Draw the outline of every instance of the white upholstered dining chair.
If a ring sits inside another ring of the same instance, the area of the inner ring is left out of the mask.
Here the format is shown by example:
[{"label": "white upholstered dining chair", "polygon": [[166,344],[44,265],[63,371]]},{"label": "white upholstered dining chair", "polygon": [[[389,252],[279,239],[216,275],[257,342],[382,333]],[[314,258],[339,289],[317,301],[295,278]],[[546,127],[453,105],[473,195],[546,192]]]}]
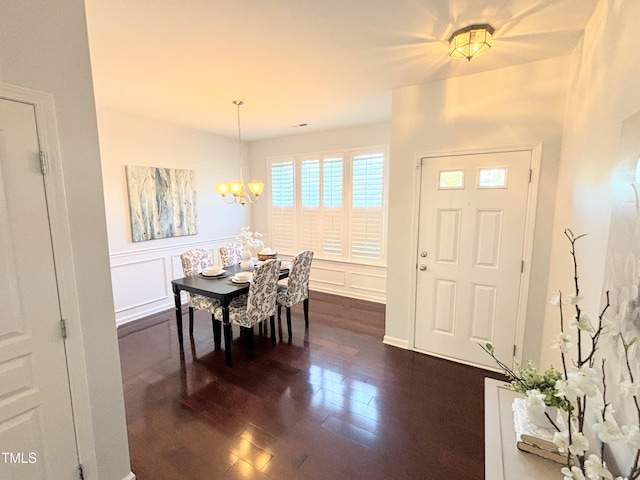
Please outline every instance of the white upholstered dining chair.
[{"label": "white upholstered dining chair", "polygon": [[240,264],[241,259],[242,251],[242,245],[239,243],[230,242],[219,248],[218,251],[221,263],[223,267],[228,267]]},{"label": "white upholstered dining chair", "polygon": [[[193,327],[194,309],[209,312],[212,316],[212,326],[213,330],[215,347],[219,348],[221,341],[221,323],[216,320],[214,316],[215,308],[221,306],[218,300],[205,296],[187,292],[187,300],[189,315],[189,335],[193,337]],[[185,276],[191,276],[199,274],[208,267],[212,265],[209,254],[205,249],[191,249],[180,255],[183,271]]]},{"label": "white upholstered dining chair", "polygon": [[[253,360],[253,326],[269,318],[271,323],[272,344],[275,344],[275,319],[277,284],[279,278],[281,261],[277,260],[269,260],[254,268],[248,295],[237,298],[231,301],[229,308],[229,319],[230,323],[239,325],[246,338],[250,359]],[[215,309],[215,317],[217,321],[223,322],[223,307],[218,305]]]},{"label": "white upholstered dining chair", "polygon": [[278,308],[278,320],[280,323],[281,315],[281,308],[286,307],[288,335],[290,340],[292,335],[291,328],[291,307],[299,302],[303,302],[303,309],[305,321],[305,327],[308,328],[309,324],[309,279],[310,269],[313,257],[313,251],[305,250],[297,254],[291,261],[289,275],[286,286],[279,285],[276,300]]}]

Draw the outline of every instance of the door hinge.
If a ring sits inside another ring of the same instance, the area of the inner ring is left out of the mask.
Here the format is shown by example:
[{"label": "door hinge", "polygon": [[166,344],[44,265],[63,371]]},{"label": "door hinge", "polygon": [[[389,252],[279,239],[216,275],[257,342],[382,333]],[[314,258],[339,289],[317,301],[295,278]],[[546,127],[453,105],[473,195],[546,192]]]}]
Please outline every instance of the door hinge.
[{"label": "door hinge", "polygon": [[532,180],[532,176],[533,172],[531,168],[529,171],[529,182],[530,184]]},{"label": "door hinge", "polygon": [[82,464],[79,464],[78,467],[79,478],[80,480],[84,480],[84,477],[83,468]]},{"label": "door hinge", "polygon": [[63,319],[61,319],[60,322],[62,338],[65,339],[67,339],[68,334],[67,333],[66,321]]},{"label": "door hinge", "polygon": [[44,151],[40,151],[39,154],[41,173],[44,175],[48,173],[48,167],[46,155]]},{"label": "door hinge", "polygon": [[516,355],[516,352],[517,348],[515,344],[513,346],[513,357],[517,356]]}]

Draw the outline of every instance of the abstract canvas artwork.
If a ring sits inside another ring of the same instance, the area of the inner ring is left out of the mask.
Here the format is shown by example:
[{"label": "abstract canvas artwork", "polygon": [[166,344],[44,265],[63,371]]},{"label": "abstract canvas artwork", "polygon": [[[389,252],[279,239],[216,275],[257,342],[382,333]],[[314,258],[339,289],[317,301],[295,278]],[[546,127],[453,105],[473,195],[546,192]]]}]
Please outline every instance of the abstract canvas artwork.
[{"label": "abstract canvas artwork", "polygon": [[620,322],[619,329],[630,338],[640,335],[640,162],[640,112],[623,122],[618,161],[612,177],[613,183],[613,199],[610,232],[606,264],[605,288],[610,291],[612,310],[616,312]]},{"label": "abstract canvas artwork", "polygon": [[197,234],[197,201],[195,181],[195,172],[190,170],[136,166],[125,166],[126,172],[130,213],[132,237],[133,242],[137,242],[155,239]]},{"label": "abstract canvas artwork", "polygon": [[[640,337],[640,112],[623,121],[618,159],[612,178],[612,188],[613,196],[611,220],[605,270],[604,290],[609,292],[611,306],[608,312],[610,324],[608,328],[610,334],[620,332],[628,341],[636,337]],[[634,423],[637,418],[637,413],[632,402],[620,399],[619,383],[625,377],[626,367],[624,353],[620,340],[614,336],[607,336],[608,341],[601,341],[600,355],[607,360],[607,399],[616,405],[616,419],[620,425]],[[632,465],[631,450],[614,443],[610,444],[618,463],[622,465]],[[632,365],[635,349],[635,344],[632,353]]]}]

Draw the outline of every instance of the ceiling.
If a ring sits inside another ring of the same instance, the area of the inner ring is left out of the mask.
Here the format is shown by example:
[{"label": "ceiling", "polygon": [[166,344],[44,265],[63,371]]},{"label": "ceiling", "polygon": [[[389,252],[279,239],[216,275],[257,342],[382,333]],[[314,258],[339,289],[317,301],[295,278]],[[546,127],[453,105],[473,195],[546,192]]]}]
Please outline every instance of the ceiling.
[{"label": "ceiling", "polygon": [[[391,116],[391,94],[393,89],[570,54],[599,0],[86,0],[89,40],[97,106],[233,137],[237,136],[236,108],[231,101],[239,99],[246,103],[241,109],[243,139],[253,140],[388,121]],[[490,23],[495,29],[493,46],[488,53],[469,62],[448,57],[448,38],[453,31],[473,23]]]}]

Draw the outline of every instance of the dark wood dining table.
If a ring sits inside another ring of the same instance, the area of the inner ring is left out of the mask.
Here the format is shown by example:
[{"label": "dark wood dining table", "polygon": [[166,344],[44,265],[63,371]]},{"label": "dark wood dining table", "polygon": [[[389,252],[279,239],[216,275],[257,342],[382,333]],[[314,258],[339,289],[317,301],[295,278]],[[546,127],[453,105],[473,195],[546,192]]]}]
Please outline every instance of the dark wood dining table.
[{"label": "dark wood dining table", "polygon": [[[233,299],[249,292],[249,284],[236,284],[230,281],[231,276],[236,273],[241,271],[240,266],[224,267],[227,271],[228,275],[217,277],[209,277],[199,274],[172,280],[171,283],[174,296],[177,327],[180,351],[183,352],[183,335],[181,291],[185,291],[213,298],[219,300],[223,309],[223,322],[226,362],[229,367],[232,364],[231,359],[231,328],[229,314],[229,305]],[[289,269],[284,269],[280,271],[280,279],[287,278],[289,274]],[[215,348],[219,348],[218,344]]]}]

